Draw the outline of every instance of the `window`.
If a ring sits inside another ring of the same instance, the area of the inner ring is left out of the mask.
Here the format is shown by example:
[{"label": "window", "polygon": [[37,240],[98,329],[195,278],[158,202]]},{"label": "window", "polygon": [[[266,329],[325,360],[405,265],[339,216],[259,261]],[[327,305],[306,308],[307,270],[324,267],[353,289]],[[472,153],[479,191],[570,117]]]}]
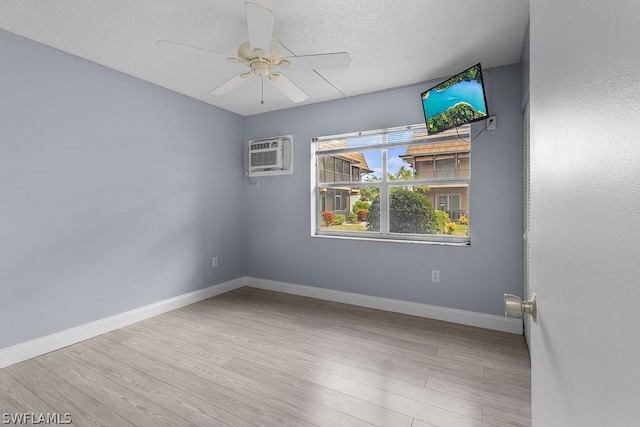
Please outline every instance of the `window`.
[{"label": "window", "polygon": [[[437,241],[469,243],[469,194],[470,178],[470,126],[465,126],[429,136],[423,124],[391,129],[315,138],[312,153],[315,170],[313,174],[315,183],[312,199],[315,211],[313,228],[316,235],[328,235],[387,239]],[[347,221],[339,225],[334,219],[337,214],[344,214]]]},{"label": "window", "polygon": [[458,220],[462,216],[466,216],[466,212],[462,212],[461,207],[461,194],[451,194],[447,195],[437,195],[437,203],[435,207],[436,208],[447,213],[452,220]]},{"label": "window", "polygon": [[352,166],[352,170],[351,179],[353,181],[359,181],[360,179],[360,169],[356,166]]}]

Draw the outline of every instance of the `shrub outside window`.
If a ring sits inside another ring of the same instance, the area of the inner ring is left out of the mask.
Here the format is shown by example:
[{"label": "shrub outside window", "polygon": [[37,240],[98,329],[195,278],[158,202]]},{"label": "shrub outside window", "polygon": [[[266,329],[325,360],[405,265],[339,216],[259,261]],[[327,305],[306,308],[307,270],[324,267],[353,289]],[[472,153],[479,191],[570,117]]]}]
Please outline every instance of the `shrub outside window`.
[{"label": "shrub outside window", "polygon": [[315,138],[312,152],[315,168],[312,175],[315,182],[313,196],[315,202],[313,230],[316,235],[328,235],[348,237],[469,243],[469,227],[473,221],[469,214],[470,161],[471,157],[469,125],[428,136],[425,125],[411,125],[397,128]]}]

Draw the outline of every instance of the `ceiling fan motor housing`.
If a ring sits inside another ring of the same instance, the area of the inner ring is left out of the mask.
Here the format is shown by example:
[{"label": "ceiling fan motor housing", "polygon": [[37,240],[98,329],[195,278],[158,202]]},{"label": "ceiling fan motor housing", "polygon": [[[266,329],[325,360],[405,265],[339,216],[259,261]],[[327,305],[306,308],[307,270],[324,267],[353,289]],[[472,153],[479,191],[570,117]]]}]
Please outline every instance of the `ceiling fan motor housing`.
[{"label": "ceiling fan motor housing", "polygon": [[245,42],[239,47],[238,54],[239,59],[250,67],[254,75],[261,77],[269,75],[270,69],[273,67],[278,65],[281,61],[281,52],[274,42],[271,46],[271,52],[269,56],[264,56],[264,51],[261,49],[252,50],[249,42]]},{"label": "ceiling fan motor housing", "polygon": [[250,65],[254,75],[261,77],[267,76],[271,67],[270,64],[263,60],[254,60]]}]

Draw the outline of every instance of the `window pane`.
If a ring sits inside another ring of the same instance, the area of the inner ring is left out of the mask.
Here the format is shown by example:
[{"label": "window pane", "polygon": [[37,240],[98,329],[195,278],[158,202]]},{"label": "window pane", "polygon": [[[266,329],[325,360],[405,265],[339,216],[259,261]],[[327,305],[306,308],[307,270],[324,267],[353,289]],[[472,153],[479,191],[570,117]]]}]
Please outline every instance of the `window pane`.
[{"label": "window pane", "polygon": [[382,178],[382,149],[374,149],[370,150],[365,150],[344,154],[351,159],[351,163],[360,169],[360,181],[368,182],[371,181],[380,181]]},{"label": "window pane", "polygon": [[380,181],[382,176],[382,150],[378,149],[374,150],[365,150],[361,152],[351,152],[332,155],[319,155],[319,168],[324,167],[325,173],[319,173],[320,183],[342,182],[355,181]]},{"label": "window pane", "polygon": [[394,186],[389,188],[389,232],[394,233],[419,234],[438,234],[435,226],[433,202],[427,197],[428,187],[423,186],[419,187],[409,186]]},{"label": "window pane", "polygon": [[417,139],[426,138],[427,134],[426,130],[421,130],[417,131],[413,130],[398,130],[387,134],[387,140],[386,142],[391,144],[394,143],[406,142],[410,142]]},{"label": "window pane", "polygon": [[353,147],[364,147],[368,146],[381,144],[383,140],[381,135],[367,135],[365,136],[360,136],[348,138],[345,140],[346,146]]},{"label": "window pane", "polygon": [[412,163],[414,169],[414,173],[417,178],[424,178],[426,179],[431,178],[435,178],[435,173],[434,169],[433,156],[422,156],[412,160],[414,161]]},{"label": "window pane", "polygon": [[[438,234],[450,234],[456,236],[467,236],[469,219],[468,210],[468,184],[433,184],[427,194],[428,199],[435,203],[433,208],[436,209],[436,217],[441,218],[438,229]],[[451,225],[448,229],[444,226],[452,222],[456,224],[455,231]]]},{"label": "window pane", "polygon": [[470,152],[465,152],[463,153],[458,153],[457,165],[459,177],[466,178],[470,177]]},{"label": "window pane", "polygon": [[368,219],[368,214],[373,204],[372,200],[376,200],[375,204],[379,207],[379,202],[380,186],[367,186],[360,188],[347,188],[343,187],[325,188],[320,188],[320,202],[318,208],[318,219],[319,229],[323,230],[341,232],[354,232],[379,231],[379,208],[374,217],[375,224],[369,224]]},{"label": "window pane", "polygon": [[359,181],[360,179],[359,172],[359,168],[354,166],[350,169],[352,170],[351,176],[351,180],[354,181]]},{"label": "window pane", "polygon": [[[365,220],[367,229],[373,232],[380,232],[380,223],[381,219],[380,210],[380,187],[365,187],[360,189],[361,193],[361,200],[354,205],[358,221]],[[368,203],[368,207],[363,204]],[[366,210],[363,214],[362,210]]]},{"label": "window pane", "polygon": [[348,176],[345,177],[342,172],[342,167],[343,169],[345,162],[348,166],[349,163],[338,157],[333,155],[323,155],[319,156],[322,161],[319,162],[321,166],[324,166],[325,173],[320,175],[320,183],[327,183],[334,182],[349,181],[350,180]]},{"label": "window pane", "polygon": [[449,200],[449,205],[451,210],[459,211],[460,209],[460,194],[454,194],[449,197],[450,201]]},{"label": "window pane", "polygon": [[324,175],[324,180],[320,182],[336,182],[336,179],[335,174],[336,173],[327,171]]},{"label": "window pane", "polygon": [[327,155],[325,161],[325,169],[328,171],[334,171],[335,169],[335,157],[333,156]]},{"label": "window pane", "polygon": [[[468,142],[461,140],[448,141],[390,149],[388,162],[389,172],[394,176],[410,176],[406,170],[410,170],[413,178],[469,178],[469,154],[470,146]],[[403,166],[403,173],[398,172]]]},{"label": "window pane", "polygon": [[341,212],[342,208],[343,210],[342,201],[342,192],[337,192],[336,196],[335,194],[335,199],[334,210],[337,212]]},{"label": "window pane", "polygon": [[444,156],[437,156],[435,166],[436,173],[435,178],[453,178],[457,177],[456,164],[456,160],[454,155],[446,155]]},{"label": "window pane", "polygon": [[415,175],[411,157],[407,159],[405,156],[408,150],[408,147],[400,147],[398,148],[390,148],[387,152],[387,159],[388,176],[390,180],[403,180],[414,179]]},{"label": "window pane", "polygon": [[349,168],[350,170],[350,162],[340,157],[336,159],[336,179],[340,181],[350,181]]}]

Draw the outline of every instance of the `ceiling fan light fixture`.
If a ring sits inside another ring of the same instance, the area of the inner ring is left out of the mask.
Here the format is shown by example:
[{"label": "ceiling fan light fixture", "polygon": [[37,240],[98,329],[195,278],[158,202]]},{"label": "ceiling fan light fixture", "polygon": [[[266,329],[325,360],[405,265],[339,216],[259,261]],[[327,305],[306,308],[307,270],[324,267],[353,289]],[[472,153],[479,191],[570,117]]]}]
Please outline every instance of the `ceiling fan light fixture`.
[{"label": "ceiling fan light fixture", "polygon": [[251,62],[251,68],[254,75],[261,77],[263,77],[269,74],[270,66],[267,62],[258,60]]}]

